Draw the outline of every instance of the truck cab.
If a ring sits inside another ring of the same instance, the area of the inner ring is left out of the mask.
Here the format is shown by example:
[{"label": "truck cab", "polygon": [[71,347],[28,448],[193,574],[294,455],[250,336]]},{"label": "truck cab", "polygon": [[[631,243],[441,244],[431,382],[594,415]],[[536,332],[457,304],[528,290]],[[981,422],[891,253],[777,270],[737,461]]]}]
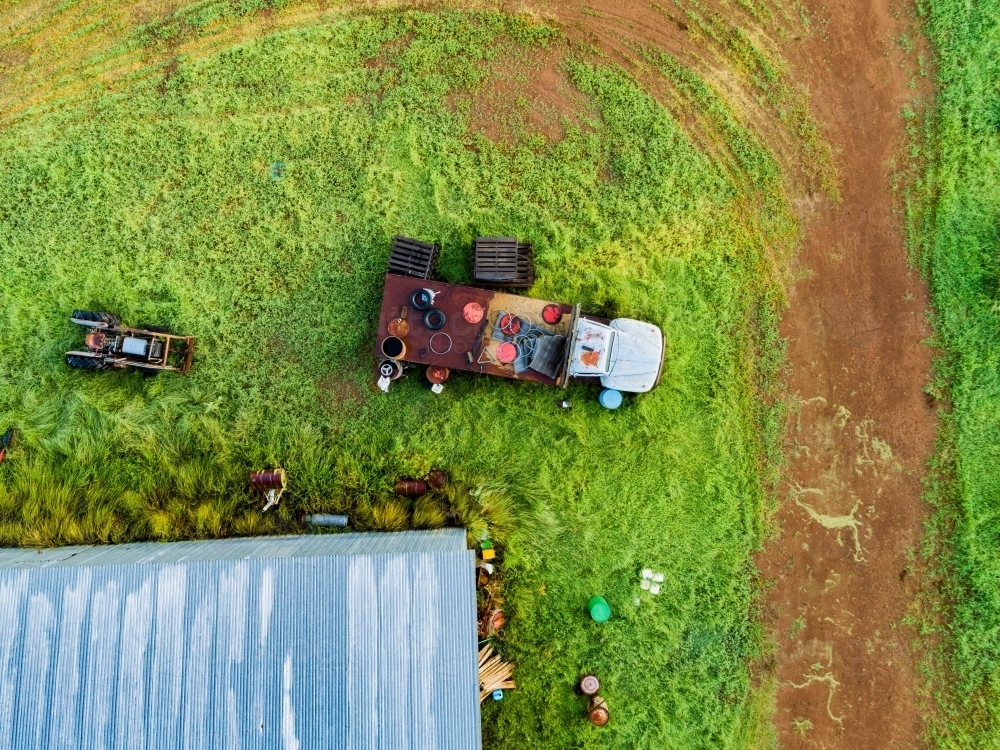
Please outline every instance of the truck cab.
[{"label": "truck cab", "polygon": [[603,387],[625,392],[646,393],[656,386],[662,373],[664,358],[664,340],[661,330],[653,324],[625,318],[615,319],[606,324],[592,318],[581,316],[575,322],[571,337],[568,376],[579,378],[599,378]]}]

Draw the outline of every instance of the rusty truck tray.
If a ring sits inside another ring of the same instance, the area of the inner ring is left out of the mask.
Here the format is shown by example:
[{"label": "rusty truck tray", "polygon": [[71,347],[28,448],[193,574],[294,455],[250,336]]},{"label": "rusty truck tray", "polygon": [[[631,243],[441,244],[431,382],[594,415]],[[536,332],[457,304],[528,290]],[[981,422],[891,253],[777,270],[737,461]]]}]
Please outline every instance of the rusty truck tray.
[{"label": "rusty truck tray", "polygon": [[[510,313],[551,333],[569,338],[573,318],[578,312],[573,306],[494,291],[396,275],[387,274],[375,350],[377,356],[382,357],[382,344],[389,335],[387,326],[406,307],[409,330],[403,339],[406,349],[401,361],[421,365],[439,365],[449,368],[553,385],[563,384],[566,365],[564,361],[554,379],[530,368],[516,374],[513,365],[501,364],[495,351],[501,342],[491,337],[499,315]],[[419,289],[427,289],[436,294],[432,307],[442,311],[446,317],[445,325],[438,331],[428,329],[423,322],[423,314],[410,306],[410,296]],[[470,301],[481,305],[485,313],[482,321],[471,325],[463,318],[463,309]],[[542,312],[545,306],[556,304],[564,314],[559,322],[550,326],[543,321]]]}]

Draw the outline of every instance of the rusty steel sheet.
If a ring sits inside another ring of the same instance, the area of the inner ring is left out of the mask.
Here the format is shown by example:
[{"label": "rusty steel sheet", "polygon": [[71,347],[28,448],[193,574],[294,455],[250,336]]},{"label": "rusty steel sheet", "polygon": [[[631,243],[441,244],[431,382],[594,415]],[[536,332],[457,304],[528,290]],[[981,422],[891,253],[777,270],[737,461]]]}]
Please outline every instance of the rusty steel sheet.
[{"label": "rusty steel sheet", "polygon": [[[560,378],[550,378],[531,369],[515,374],[513,365],[502,365],[497,358],[496,350],[501,342],[490,338],[498,317],[504,312],[513,314],[558,335],[569,337],[573,306],[488,290],[388,274],[386,278],[375,349],[376,356],[383,357],[382,346],[389,333],[389,323],[401,315],[401,311],[406,308],[407,335],[402,339],[407,350],[399,360],[418,365],[440,365],[448,368],[552,385],[559,384]],[[410,306],[410,296],[419,289],[429,289],[435,296],[432,307],[445,313],[446,323],[439,331],[429,330],[423,323],[423,313]],[[467,323],[463,317],[463,308],[470,302],[479,303],[485,312],[482,320],[474,324]],[[542,312],[546,305],[558,305],[563,314],[562,320],[554,325],[544,324]]]}]

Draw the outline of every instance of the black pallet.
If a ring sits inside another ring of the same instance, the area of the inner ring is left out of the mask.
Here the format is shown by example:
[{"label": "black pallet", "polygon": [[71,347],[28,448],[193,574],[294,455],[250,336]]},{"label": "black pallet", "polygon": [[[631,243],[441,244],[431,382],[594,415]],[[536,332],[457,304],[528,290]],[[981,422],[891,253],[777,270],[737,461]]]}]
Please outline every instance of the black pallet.
[{"label": "black pallet", "polygon": [[393,242],[387,270],[391,274],[423,279],[431,278],[435,270],[440,248],[436,245],[401,236],[396,236]]},{"label": "black pallet", "polygon": [[473,276],[478,285],[491,288],[530,288],[534,282],[533,247],[530,243],[519,243],[516,238],[481,237],[475,240]]}]

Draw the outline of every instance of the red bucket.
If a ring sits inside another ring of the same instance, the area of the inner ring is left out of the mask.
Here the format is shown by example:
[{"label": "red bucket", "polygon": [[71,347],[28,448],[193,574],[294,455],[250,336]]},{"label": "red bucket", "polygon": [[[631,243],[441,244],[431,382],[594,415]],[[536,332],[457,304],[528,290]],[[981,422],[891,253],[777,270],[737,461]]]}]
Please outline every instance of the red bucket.
[{"label": "red bucket", "polygon": [[504,334],[514,336],[521,330],[521,321],[517,316],[508,313],[502,316],[500,320],[500,329]]},{"label": "red bucket", "polygon": [[563,314],[559,305],[555,304],[549,304],[544,307],[542,313],[543,320],[548,324],[553,325],[558,324],[562,318]]},{"label": "red bucket", "polygon": [[430,365],[426,371],[426,379],[433,384],[439,384],[445,382],[448,378],[450,373],[447,367],[436,365]]},{"label": "red bucket", "polygon": [[482,320],[484,313],[483,307],[478,302],[468,302],[463,309],[463,317],[466,322],[470,324],[474,324],[478,323]]},{"label": "red bucket", "polygon": [[516,360],[519,354],[518,348],[515,344],[508,342],[503,342],[497,348],[497,358],[501,363],[510,364]]}]

